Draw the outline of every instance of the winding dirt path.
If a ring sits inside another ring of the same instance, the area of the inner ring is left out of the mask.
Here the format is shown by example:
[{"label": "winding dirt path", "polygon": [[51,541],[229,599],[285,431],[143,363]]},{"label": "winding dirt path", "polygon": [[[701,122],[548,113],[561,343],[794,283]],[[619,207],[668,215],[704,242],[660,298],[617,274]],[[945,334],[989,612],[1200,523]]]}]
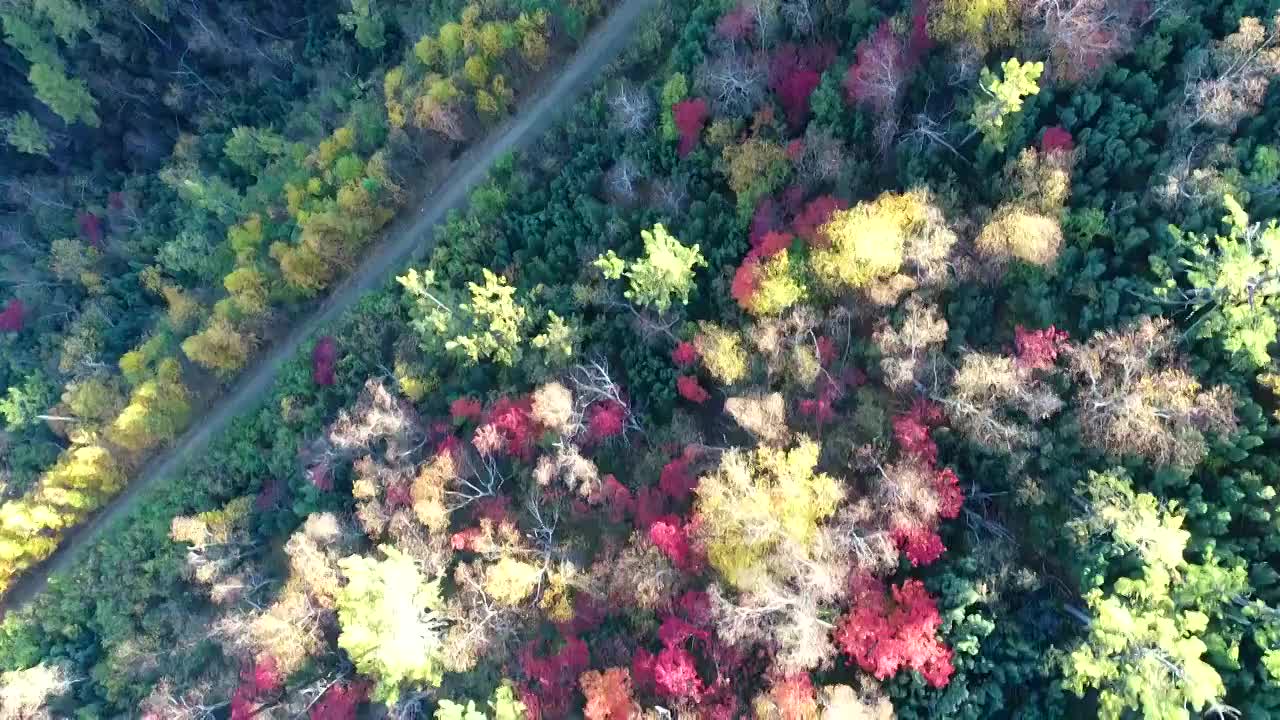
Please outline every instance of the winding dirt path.
[{"label": "winding dirt path", "polygon": [[484,180],[493,164],[504,154],[524,148],[550,127],[560,113],[569,109],[600,72],[625,48],[645,11],[657,5],[657,0],[622,0],[551,81],[525,103],[518,113],[454,161],[444,180],[427,188],[415,206],[407,207],[359,266],[308,314],[298,319],[286,337],[272,346],[171,447],[149,461],[122,492],[86,524],[69,533],[57,551],[41,565],[28,572],[13,585],[0,608],[0,615],[22,608],[45,588],[51,575],[72,567],[79,550],[99,538],[112,524],[125,516],[141,502],[147,489],[179,473],[188,460],[201,450],[237,416],[256,408],[268,394],[282,364],[291,358],[302,344],[352,306],[364,293],[381,287],[393,273],[429,251],[436,243],[434,228],[445,220],[449,211],[463,207],[470,191]]}]

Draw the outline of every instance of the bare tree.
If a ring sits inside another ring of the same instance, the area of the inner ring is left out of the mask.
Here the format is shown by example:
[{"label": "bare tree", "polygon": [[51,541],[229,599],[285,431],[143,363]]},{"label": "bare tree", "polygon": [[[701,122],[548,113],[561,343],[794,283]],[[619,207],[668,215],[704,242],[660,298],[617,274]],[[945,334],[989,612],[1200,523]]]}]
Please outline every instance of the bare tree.
[{"label": "bare tree", "polygon": [[1147,318],[1123,330],[1096,334],[1088,343],[1070,350],[1070,368],[1078,379],[1080,390],[1076,404],[1082,436],[1090,444],[1116,455],[1135,454],[1160,465],[1188,467],[1200,461],[1208,451],[1206,432],[1228,433],[1236,427],[1233,393],[1225,385],[1203,390],[1195,377],[1185,370],[1167,320]]},{"label": "bare tree", "polygon": [[765,63],[759,55],[731,49],[708,61],[696,70],[695,83],[699,90],[710,97],[718,115],[745,116],[753,112],[762,100],[765,92],[767,76]]},{"label": "bare tree", "polygon": [[622,83],[608,100],[614,126],[622,132],[635,135],[643,133],[649,129],[653,121],[655,105],[651,97],[645,89],[628,83]]},{"label": "bare tree", "polygon": [[1052,73],[1070,82],[1080,81],[1098,72],[1131,47],[1136,26],[1145,18],[1139,13],[1138,4],[1121,0],[1033,0],[1025,6],[1024,16],[1048,48],[1050,60],[1049,66]]},{"label": "bare tree", "polygon": [[1201,52],[1190,61],[1183,101],[1177,119],[1183,127],[1189,129],[1205,123],[1231,133],[1241,120],[1259,111],[1273,77],[1280,73],[1280,11],[1267,28],[1258,18],[1246,17],[1241,19],[1238,31],[1215,44],[1213,48]]}]

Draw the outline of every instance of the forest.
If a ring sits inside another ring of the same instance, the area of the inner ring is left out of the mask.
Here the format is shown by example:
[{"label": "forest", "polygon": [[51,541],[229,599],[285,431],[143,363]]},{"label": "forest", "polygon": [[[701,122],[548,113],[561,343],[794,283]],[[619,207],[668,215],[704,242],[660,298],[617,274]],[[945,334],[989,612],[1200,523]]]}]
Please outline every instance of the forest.
[{"label": "forest", "polygon": [[[1280,358],[1280,43],[1280,5],[1264,0],[660,0],[585,96],[531,149],[506,156],[437,231],[438,244],[300,349],[259,404],[92,543],[31,602],[0,621],[0,718],[523,720],[1059,718],[1280,718]],[[462,151],[494,129],[617,6],[576,0],[309,0],[299,3],[19,0],[1,4],[0,155],[0,504],[0,594],[50,555],[188,427],[279,333],[323,298]]]}]

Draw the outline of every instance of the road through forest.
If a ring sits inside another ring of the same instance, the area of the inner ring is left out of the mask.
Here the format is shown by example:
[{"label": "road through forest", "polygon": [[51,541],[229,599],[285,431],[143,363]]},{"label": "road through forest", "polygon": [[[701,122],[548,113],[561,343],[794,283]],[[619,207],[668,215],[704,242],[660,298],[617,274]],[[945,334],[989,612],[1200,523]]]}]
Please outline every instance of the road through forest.
[{"label": "road through forest", "polygon": [[553,78],[523,104],[519,112],[455,160],[443,180],[426,188],[416,204],[403,209],[395,222],[357,268],[315,308],[297,320],[288,335],[265,353],[169,448],[146,464],[125,490],[89,522],[69,534],[59,549],[43,564],[24,575],[12,586],[0,610],[0,615],[23,607],[44,589],[51,576],[72,566],[78,551],[97,539],[112,523],[126,516],[144,498],[147,488],[179,474],[188,460],[198,453],[236,417],[253,410],[266,398],[282,364],[291,359],[304,342],[355,304],[366,292],[382,287],[391,275],[431,249],[436,241],[434,230],[451,210],[463,207],[470,191],[482,182],[495,162],[506,153],[526,147],[553,123],[559,114],[568,109],[598,75],[625,48],[644,13],[657,4],[657,0],[622,0]]}]

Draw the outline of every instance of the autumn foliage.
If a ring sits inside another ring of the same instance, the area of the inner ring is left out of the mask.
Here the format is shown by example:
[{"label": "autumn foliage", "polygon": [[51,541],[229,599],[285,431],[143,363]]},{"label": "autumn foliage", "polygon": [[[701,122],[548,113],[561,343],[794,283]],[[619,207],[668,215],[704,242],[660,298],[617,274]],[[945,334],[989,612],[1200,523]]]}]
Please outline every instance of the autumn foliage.
[{"label": "autumn foliage", "polygon": [[676,103],[672,106],[673,120],[679,135],[678,155],[682,158],[687,156],[697,146],[703,126],[709,115],[708,103],[702,98],[693,98]]},{"label": "autumn foliage", "polygon": [[337,358],[337,348],[335,339],[330,336],[325,336],[316,343],[312,355],[312,376],[315,383],[321,386],[332,386],[335,381],[335,365]]},{"label": "autumn foliage", "polygon": [[854,579],[851,585],[851,609],[839,622],[835,631],[835,639],[840,649],[862,668],[882,680],[905,668],[918,671],[931,686],[938,688],[946,686],[953,672],[952,651],[941,643],[937,636],[942,621],[935,602],[919,580],[909,580],[886,589],[884,583],[874,578],[863,576]]},{"label": "autumn foliage", "polygon": [[26,308],[23,302],[16,298],[11,298],[2,312],[0,310],[0,332],[19,332],[24,328]]}]

